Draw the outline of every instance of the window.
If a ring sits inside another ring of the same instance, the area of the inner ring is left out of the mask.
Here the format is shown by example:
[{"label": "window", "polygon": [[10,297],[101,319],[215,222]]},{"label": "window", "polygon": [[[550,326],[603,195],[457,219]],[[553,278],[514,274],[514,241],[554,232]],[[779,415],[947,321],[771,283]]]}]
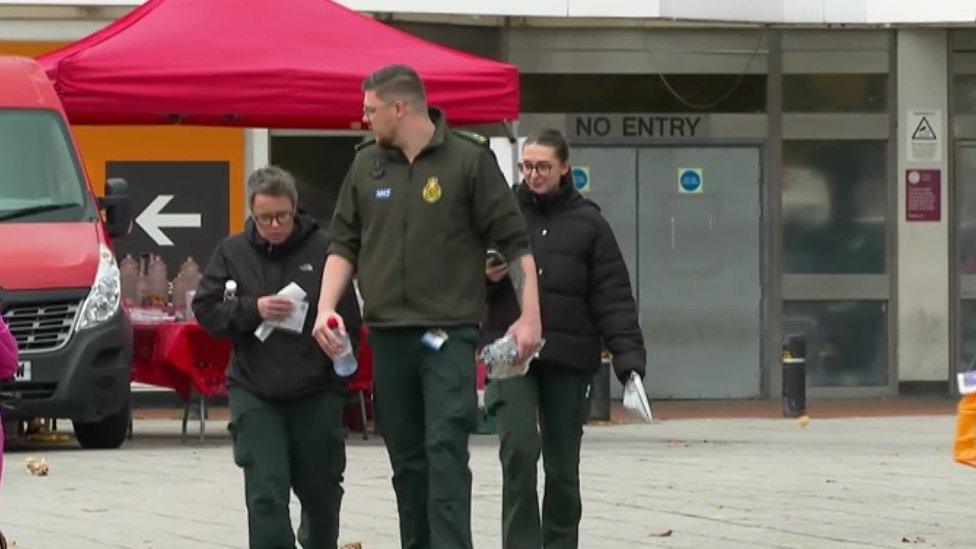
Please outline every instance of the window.
[{"label": "window", "polygon": [[886,362],[887,333],[886,326],[886,303],[878,301],[785,301],[783,305],[783,334],[804,334],[807,338],[807,351],[806,368],[808,385],[823,387],[850,387],[885,386],[889,383]]},{"label": "window", "polygon": [[[590,112],[624,113],[645,112],[688,112],[697,110],[681,103],[667,88],[658,75],[629,74],[521,74],[521,111],[535,113]],[[744,113],[765,113],[766,103],[766,75],[745,75],[737,85],[738,75],[666,75],[669,84],[680,94],[692,103],[707,104],[715,101],[731,90],[731,94],[707,112]]]},{"label": "window", "polygon": [[783,206],[783,267],[786,274],[882,274],[886,272],[887,231],[886,168],[886,143],[882,141],[786,141],[783,146],[784,171]]},{"label": "window", "polygon": [[332,217],[339,191],[347,170],[351,164],[355,155],[355,145],[362,141],[362,137],[354,136],[331,136],[327,137],[315,136],[274,136],[271,140],[271,159],[274,164],[288,170],[295,176],[300,206],[308,213],[316,218],[322,226],[328,226]]},{"label": "window", "polygon": [[785,112],[814,113],[872,113],[885,112],[887,107],[887,75],[883,74],[785,74],[783,78],[783,107]]},{"label": "window", "polygon": [[960,74],[953,76],[952,83],[952,89],[955,113],[960,114],[976,114],[976,74]]},{"label": "window", "polygon": [[58,114],[52,111],[34,110],[0,110],[0,216],[10,216],[19,211],[35,211],[32,215],[18,216],[17,220],[37,220],[38,215],[44,216],[44,220],[79,219],[88,211],[87,189],[79,168],[65,128]]}]

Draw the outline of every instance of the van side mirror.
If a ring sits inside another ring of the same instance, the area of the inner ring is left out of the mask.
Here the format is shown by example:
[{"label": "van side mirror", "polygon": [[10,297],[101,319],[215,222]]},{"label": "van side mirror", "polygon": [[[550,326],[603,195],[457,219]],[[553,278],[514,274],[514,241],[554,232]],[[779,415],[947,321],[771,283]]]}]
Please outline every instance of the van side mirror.
[{"label": "van side mirror", "polygon": [[110,237],[114,238],[123,237],[130,232],[132,223],[131,204],[127,182],[121,178],[110,178],[106,181],[105,190],[105,195],[99,199],[99,207],[106,211],[106,229]]}]

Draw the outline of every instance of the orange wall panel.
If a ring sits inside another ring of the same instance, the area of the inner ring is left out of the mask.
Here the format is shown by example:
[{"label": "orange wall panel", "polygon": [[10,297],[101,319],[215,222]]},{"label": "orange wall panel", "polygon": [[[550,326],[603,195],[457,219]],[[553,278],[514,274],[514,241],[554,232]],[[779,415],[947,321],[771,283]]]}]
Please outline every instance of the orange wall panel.
[{"label": "orange wall panel", "polygon": [[74,126],[74,133],[85,162],[87,172],[97,193],[102,193],[106,176],[106,163],[110,161],[226,161],[230,163],[230,180],[227,184],[230,232],[243,230],[244,212],[244,135],[243,130],[232,128],[212,128],[165,126],[135,126],[127,127],[105,126]]}]

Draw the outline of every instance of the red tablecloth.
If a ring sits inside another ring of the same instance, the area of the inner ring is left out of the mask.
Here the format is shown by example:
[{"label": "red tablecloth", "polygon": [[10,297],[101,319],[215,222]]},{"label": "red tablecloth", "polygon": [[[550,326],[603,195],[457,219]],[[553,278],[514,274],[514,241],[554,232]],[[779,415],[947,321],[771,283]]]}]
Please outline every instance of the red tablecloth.
[{"label": "red tablecloth", "polygon": [[225,372],[231,352],[230,340],[213,338],[194,322],[174,322],[170,323],[133,323],[133,353],[132,376],[133,381],[171,388],[180,394],[185,400],[190,398],[192,389],[207,396],[226,394],[226,383]]}]

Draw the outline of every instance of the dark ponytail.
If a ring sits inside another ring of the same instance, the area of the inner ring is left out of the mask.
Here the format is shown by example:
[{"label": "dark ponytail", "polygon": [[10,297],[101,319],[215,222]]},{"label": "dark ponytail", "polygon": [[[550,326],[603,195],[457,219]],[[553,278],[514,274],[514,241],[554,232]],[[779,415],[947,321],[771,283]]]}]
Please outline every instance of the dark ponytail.
[{"label": "dark ponytail", "polygon": [[567,140],[559,130],[555,129],[545,129],[540,131],[535,132],[528,137],[523,146],[535,144],[551,148],[555,151],[556,156],[563,164],[569,161],[569,148]]}]

